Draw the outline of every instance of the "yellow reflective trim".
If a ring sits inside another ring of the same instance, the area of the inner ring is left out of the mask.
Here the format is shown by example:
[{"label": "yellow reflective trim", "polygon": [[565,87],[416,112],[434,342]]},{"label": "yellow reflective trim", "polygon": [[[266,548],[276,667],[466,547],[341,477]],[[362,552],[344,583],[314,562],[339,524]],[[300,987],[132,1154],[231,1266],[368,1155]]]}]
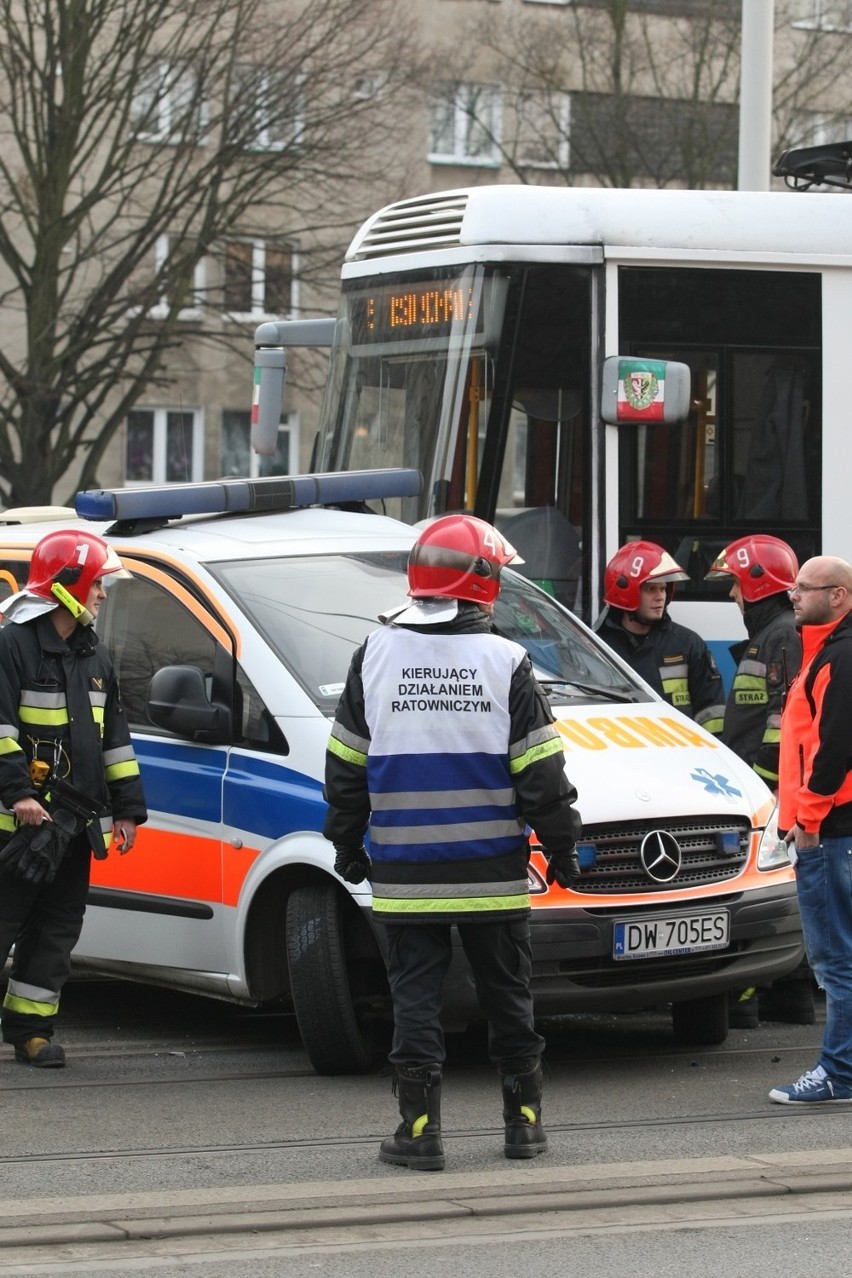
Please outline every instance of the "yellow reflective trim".
[{"label": "yellow reflective trim", "polygon": [[740,673],[735,676],[732,686],[734,690],[743,689],[759,690],[766,691],[766,678],[756,675],[749,675]]},{"label": "yellow reflective trim", "polygon": [[724,722],[722,718],[711,718],[701,722],[701,726],[707,731],[712,734],[717,735],[721,734]]},{"label": "yellow reflective trim", "polygon": [[133,760],[128,762],[112,764],[106,767],[105,772],[105,777],[108,782],[114,781],[131,776],[138,776],[141,772],[137,761]]},{"label": "yellow reflective trim", "polygon": [[558,736],[530,748],[517,758],[510,761],[509,768],[510,774],[517,774],[538,760],[553,754],[563,753],[563,745]]},{"label": "yellow reflective trim", "polygon": [[14,832],[17,827],[17,821],[13,814],[4,812],[0,814],[0,829]]},{"label": "yellow reflective trim", "polygon": [[58,997],[55,1003],[47,1003],[30,1000],[7,993],[3,1001],[3,1007],[7,1010],[22,1014],[48,1017],[55,1015],[59,1004]]},{"label": "yellow reflective trim", "polygon": [[422,914],[441,913],[494,912],[528,908],[530,904],[529,892],[506,897],[426,898],[411,898],[407,899],[389,898],[373,895],[373,911],[377,912]]},{"label": "yellow reflective trim", "polygon": [[767,728],[763,734],[762,741],[765,744],[776,744],[780,742],[780,728]]},{"label": "yellow reflective trim", "polygon": [[779,777],[777,772],[773,772],[754,763],[753,768],[755,773],[767,781],[777,785]]},{"label": "yellow reflective trim", "polygon": [[428,1121],[428,1114],[423,1114],[414,1121],[411,1125],[412,1137],[416,1138],[420,1137]]},{"label": "yellow reflective trim", "polygon": [[329,740],[327,747],[330,753],[335,754],[344,761],[354,764],[361,767],[366,767],[367,761],[367,755],[350,747],[346,746],[332,735]]},{"label": "yellow reflective trim", "polygon": [[104,719],[105,707],[101,705],[92,705],[91,707],[92,715],[94,722],[99,725],[103,725]]},{"label": "yellow reflective trim", "polygon": [[19,717],[22,722],[35,725],[52,726],[58,726],[67,725],[69,721],[67,709],[49,710],[43,707],[36,707],[20,706],[19,711]]},{"label": "yellow reflective trim", "polygon": [[13,753],[18,750],[23,753],[22,748],[15,739],[8,737],[0,738],[0,755],[4,755]]}]

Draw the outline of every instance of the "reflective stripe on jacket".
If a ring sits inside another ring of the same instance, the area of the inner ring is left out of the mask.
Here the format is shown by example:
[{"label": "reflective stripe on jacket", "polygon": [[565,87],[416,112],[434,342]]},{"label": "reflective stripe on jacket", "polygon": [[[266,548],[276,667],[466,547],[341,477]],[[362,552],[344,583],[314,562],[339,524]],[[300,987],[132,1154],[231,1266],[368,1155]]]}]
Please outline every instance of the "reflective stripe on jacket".
[{"label": "reflective stripe on jacket", "polygon": [[529,911],[527,822],[533,826],[546,851],[572,848],[581,824],[572,806],[577,794],[565,777],[563,747],[545,699],[533,677],[525,649],[492,633],[485,614],[473,608],[462,610],[460,624],[416,629],[392,625],[373,632],[355,655],[328,745],[325,787],[330,807],[323,833],[336,845],[360,845],[369,819],[374,914],[396,922],[521,916]]},{"label": "reflective stripe on jacket", "polygon": [[[41,796],[30,775],[30,763],[36,759],[54,770],[105,812],[97,825],[102,833],[112,829],[112,814],[144,822],[147,816],[138,764],[121,704],[111,656],[91,628],[77,626],[67,641],[58,635],[48,613],[28,622],[7,624],[0,632],[0,845],[13,833],[17,823],[11,808],[20,798]],[[101,844],[93,826],[91,838]]]},{"label": "reflective stripe on jacket", "polygon": [[773,596],[755,605],[748,605],[745,616],[750,638],[730,648],[737,667],[725,708],[722,740],[759,774],[773,789],[777,788],[781,716],[786,689],[798,673],[801,663],[802,644],[788,598],[786,594]]}]

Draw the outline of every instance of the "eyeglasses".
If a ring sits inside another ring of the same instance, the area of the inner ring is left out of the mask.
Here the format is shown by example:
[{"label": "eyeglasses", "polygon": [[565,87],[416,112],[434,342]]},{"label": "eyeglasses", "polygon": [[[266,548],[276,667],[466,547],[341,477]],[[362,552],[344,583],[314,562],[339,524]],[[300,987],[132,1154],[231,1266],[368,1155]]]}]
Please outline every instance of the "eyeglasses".
[{"label": "eyeglasses", "polygon": [[832,590],[838,588],[837,584],[825,585],[818,585],[796,584],[786,592],[790,598],[812,592],[826,590]]}]

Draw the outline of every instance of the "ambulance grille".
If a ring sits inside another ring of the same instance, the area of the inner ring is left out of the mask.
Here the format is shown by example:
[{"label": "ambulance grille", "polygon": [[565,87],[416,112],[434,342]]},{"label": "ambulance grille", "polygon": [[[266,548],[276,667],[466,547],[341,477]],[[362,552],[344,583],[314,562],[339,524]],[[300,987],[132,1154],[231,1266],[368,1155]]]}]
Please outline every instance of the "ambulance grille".
[{"label": "ambulance grille", "polygon": [[354,244],[350,256],[358,260],[389,254],[405,253],[430,248],[456,247],[460,244],[461,227],[469,195],[463,190],[400,201],[385,208],[367,224],[362,239]]},{"label": "ambulance grille", "polygon": [[[697,887],[734,879],[741,873],[748,856],[751,827],[747,821],[734,819],[720,821],[717,817],[707,816],[675,821],[624,822],[584,827],[582,838],[596,844],[597,858],[595,866],[584,873],[573,889],[582,894],[618,895]],[[642,841],[651,831],[663,831],[673,836],[682,851],[682,868],[671,881],[655,883],[643,871],[639,853]],[[724,855],[720,850],[718,834],[735,832],[739,840],[739,852]]]}]

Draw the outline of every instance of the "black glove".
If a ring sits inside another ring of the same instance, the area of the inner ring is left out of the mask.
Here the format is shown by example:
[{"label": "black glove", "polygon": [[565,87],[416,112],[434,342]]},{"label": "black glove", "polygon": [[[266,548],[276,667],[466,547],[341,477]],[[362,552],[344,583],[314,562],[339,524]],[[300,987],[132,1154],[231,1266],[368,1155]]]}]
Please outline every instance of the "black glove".
[{"label": "black glove", "polygon": [[77,832],[77,819],[73,814],[62,809],[57,809],[51,812],[52,821],[45,821],[40,826],[28,825],[19,827],[0,852],[0,867],[8,868],[25,882],[34,885],[52,882],[71,841]]},{"label": "black glove", "polygon": [[345,881],[354,885],[362,882],[370,877],[371,863],[368,853],[363,845],[358,847],[335,845],[336,855],[334,865],[335,872]]},{"label": "black glove", "polygon": [[549,854],[546,875],[546,884],[551,884],[555,881],[561,888],[568,888],[578,881],[582,873],[576,848],[558,851]]}]

